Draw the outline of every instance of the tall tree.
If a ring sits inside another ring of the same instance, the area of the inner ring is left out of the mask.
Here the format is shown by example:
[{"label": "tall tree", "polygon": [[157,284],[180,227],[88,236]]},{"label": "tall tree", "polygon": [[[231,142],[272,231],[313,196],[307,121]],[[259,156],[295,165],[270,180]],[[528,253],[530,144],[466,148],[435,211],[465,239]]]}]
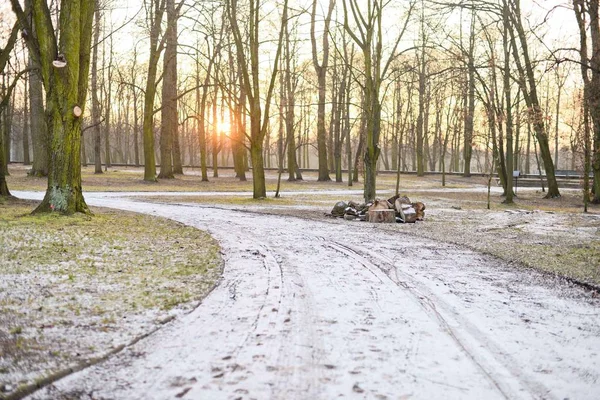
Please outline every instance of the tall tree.
[{"label": "tall tree", "polygon": [[[81,116],[86,103],[91,50],[92,29],[95,0],[66,0],[62,2],[58,19],[59,40],[55,34],[52,17],[47,2],[42,0],[32,0],[32,14],[37,34],[27,36],[27,43],[29,50],[39,62],[46,95],[46,114],[51,135],[50,160],[47,191],[43,200],[36,210],[37,212],[58,211],[68,214],[76,212],[89,212],[83,196],[81,186],[80,146],[81,134]],[[30,23],[18,0],[10,0],[21,25],[27,32],[31,32]]]},{"label": "tall tree", "polygon": [[[5,138],[2,127],[0,127],[0,197],[6,197],[11,196],[6,181],[6,176],[8,175],[7,160],[7,155],[5,150],[6,146],[4,142]],[[8,40],[4,49],[0,48],[0,72],[4,73],[4,72],[9,60],[9,56],[16,42],[18,34],[18,24],[15,23]],[[2,115],[4,110],[8,104],[10,96],[8,88],[2,88],[7,90],[6,91],[2,91],[0,99],[0,124],[3,124]],[[3,74],[3,78],[5,78],[7,74]]]},{"label": "tall tree", "polygon": [[469,39],[469,44],[467,56],[467,107],[465,111],[464,136],[464,142],[463,151],[464,163],[463,176],[467,177],[471,177],[471,162],[473,146],[474,123],[475,105],[475,62],[474,58],[475,44],[475,9],[473,8],[472,10]]},{"label": "tall tree", "polygon": [[[380,153],[379,141],[381,129],[381,104],[380,93],[383,80],[386,76],[391,62],[397,55],[397,48],[407,28],[415,3],[411,0],[408,5],[408,9],[403,24],[386,62],[383,52],[383,34],[382,22],[384,7],[390,2],[382,0],[367,0],[366,11],[364,11],[364,3],[356,0],[343,1],[344,13],[344,28],[353,40],[362,51],[364,67],[364,111],[366,118],[366,128],[364,162],[365,172],[364,197],[365,201],[373,200],[376,195],[376,183],[377,163]],[[351,27],[348,9],[350,9],[356,28]]]},{"label": "tall tree", "polygon": [[130,73],[130,77],[132,85],[133,103],[134,124],[133,129],[134,162],[134,164],[137,168],[140,164],[139,150],[139,136],[138,138],[139,130],[138,101],[138,98],[140,89],[137,85],[137,44],[133,50],[133,58]]},{"label": "tall tree", "polygon": [[[195,110],[196,114],[196,124],[199,137],[200,157],[201,174],[203,183],[208,181],[207,164],[207,150],[206,127],[206,123],[205,119],[206,115],[206,105],[208,94],[208,86],[214,58],[209,55],[209,61],[203,85],[200,82],[200,53],[197,49],[196,58],[196,106]],[[202,87],[202,93],[200,90]]]},{"label": "tall tree", "polygon": [[101,129],[101,106],[98,94],[98,53],[101,19],[102,21],[101,13],[99,5],[96,5],[95,16],[95,24],[93,34],[93,47],[92,54],[91,77],[91,85],[92,105],[91,113],[93,129],[94,151],[95,174],[102,174],[101,145],[102,144]]},{"label": "tall tree", "polygon": [[276,81],[284,34],[284,30],[288,15],[288,0],[283,0],[283,10],[281,26],[277,39],[276,52],[269,79],[263,106],[261,96],[260,55],[260,39],[261,0],[249,0],[248,23],[249,49],[247,53],[244,41],[238,22],[239,16],[238,0],[226,0],[226,11],[233,36],[242,79],[242,83],[248,104],[250,119],[250,133],[249,138],[253,180],[253,199],[266,198],[266,189],[263,152],[264,141],[269,125],[270,107]]},{"label": "tall tree", "polygon": [[23,112],[23,129],[22,127],[23,153],[24,157],[23,159],[24,165],[31,165],[30,153],[29,136],[29,115],[28,98],[27,100],[28,92],[28,85],[29,79],[26,78],[24,81],[24,91]]},{"label": "tall tree", "polygon": [[317,75],[318,83],[318,103],[317,126],[318,175],[318,181],[330,181],[327,154],[327,134],[325,126],[326,81],[327,71],[329,60],[329,29],[333,11],[335,6],[335,0],[329,0],[329,7],[325,18],[322,39],[322,60],[319,64],[316,35],[316,18],[317,0],[313,0],[311,16],[311,27],[310,31],[313,63]]},{"label": "tall tree", "polygon": [[302,180],[302,176],[298,164],[296,153],[296,145],[295,132],[296,128],[295,115],[296,98],[295,94],[299,83],[299,74],[294,71],[297,59],[294,55],[297,51],[296,45],[291,43],[289,28],[289,24],[286,23],[285,30],[284,67],[283,81],[285,86],[283,100],[285,111],[285,124],[287,151],[288,181]]},{"label": "tall tree", "polygon": [[166,0],[145,0],[145,4],[147,11],[147,16],[150,32],[150,45],[146,85],[144,96],[143,129],[144,159],[144,180],[152,182],[156,181],[156,165],[154,135],[154,103],[156,91],[158,68],[158,64],[160,57],[165,45],[166,36],[161,37],[161,26],[166,6]]},{"label": "tall tree", "polygon": [[175,5],[174,0],[166,0],[167,25],[165,34],[166,40],[165,52],[163,60],[163,82],[162,91],[161,124],[160,142],[161,164],[160,173],[157,178],[166,178],[170,179],[174,178],[173,169],[173,143],[178,127],[177,100],[177,11]]},{"label": "tall tree", "polygon": [[[592,203],[600,203],[600,15],[599,10],[600,4],[599,0],[573,0],[574,9],[579,29],[580,43],[580,58],[581,72],[584,84],[584,101],[586,105],[584,115],[587,120],[588,111],[591,117],[593,126],[593,158],[592,166],[594,174]],[[585,171],[586,177],[589,173],[589,157],[586,153]],[[586,139],[584,146],[587,154],[589,146]],[[589,178],[585,177],[586,186]],[[586,125],[584,129],[589,129]]]},{"label": "tall tree", "polygon": [[504,85],[506,136],[506,165],[508,170],[506,174],[506,181],[507,183],[505,193],[506,194],[505,203],[509,204],[513,203],[513,171],[514,167],[513,158],[513,120],[512,111],[511,88],[510,82],[511,78],[510,61],[510,46],[508,29],[510,29],[509,14],[508,6],[505,2],[503,9],[503,39],[504,61],[503,75]]},{"label": "tall tree", "polygon": [[28,175],[39,177],[47,176],[49,168],[49,151],[50,141],[47,123],[45,116],[43,99],[44,93],[42,80],[39,65],[30,52],[29,66],[31,70],[29,80],[30,127],[32,135],[33,153],[33,159],[32,168]]},{"label": "tall tree", "polygon": [[416,147],[415,151],[418,176],[424,176],[425,169],[424,152],[424,138],[427,134],[427,126],[424,122],[426,111],[425,101],[427,85],[427,65],[426,54],[427,42],[425,30],[424,5],[422,0],[421,5],[420,27],[421,43],[418,56],[418,113],[416,125]]},{"label": "tall tree", "polygon": [[102,87],[104,95],[104,104],[105,108],[104,115],[104,152],[105,154],[104,159],[105,171],[110,167],[112,167],[111,144],[110,134],[111,132],[111,120],[113,104],[112,103],[112,86],[114,69],[113,62],[114,53],[113,48],[113,35],[109,35],[108,39],[109,45],[108,65],[105,64],[106,49],[105,45],[108,40],[103,40],[103,64],[106,71],[106,75],[103,74],[103,83]]},{"label": "tall tree", "polygon": [[520,4],[520,0],[503,0],[504,9],[507,14],[512,29],[508,29],[511,37],[511,46],[519,77],[518,82],[522,93],[528,108],[534,131],[539,147],[541,156],[545,171],[548,188],[548,192],[545,198],[553,198],[560,197],[558,185],[555,175],[555,169],[549,146],[549,140],[547,128],[538,94],[538,84],[535,74],[535,66],[531,58],[529,50],[529,46],[522,20],[522,14]]}]

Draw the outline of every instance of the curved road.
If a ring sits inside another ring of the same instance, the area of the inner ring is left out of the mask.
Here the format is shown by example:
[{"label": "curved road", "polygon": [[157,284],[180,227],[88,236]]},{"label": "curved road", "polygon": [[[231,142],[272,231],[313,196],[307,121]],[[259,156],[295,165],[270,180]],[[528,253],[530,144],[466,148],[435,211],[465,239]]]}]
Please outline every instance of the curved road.
[{"label": "curved road", "polygon": [[371,224],[340,221],[314,221],[193,205],[164,205],[86,194],[88,204],[136,211],[170,218],[209,231],[223,247],[225,264],[224,275],[219,285],[195,311],[103,363],[70,376],[37,393],[31,398],[156,399],[319,399],[348,398],[391,399],[599,399],[600,393],[600,305],[581,290],[535,273],[508,267],[496,260],[452,245],[381,231]]}]

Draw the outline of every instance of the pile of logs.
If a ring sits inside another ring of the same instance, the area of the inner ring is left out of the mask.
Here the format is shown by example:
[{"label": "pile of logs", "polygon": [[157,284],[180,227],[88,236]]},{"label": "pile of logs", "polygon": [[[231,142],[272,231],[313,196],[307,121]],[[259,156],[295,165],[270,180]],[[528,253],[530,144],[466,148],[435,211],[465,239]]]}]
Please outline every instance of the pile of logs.
[{"label": "pile of logs", "polygon": [[347,202],[341,201],[334,206],[331,212],[331,216],[343,218],[346,220],[356,220],[380,223],[392,223],[396,222],[405,223],[412,223],[424,220],[425,210],[425,204],[421,202],[411,202],[409,197],[397,195],[387,200],[376,199],[372,202],[360,204],[352,201]]}]

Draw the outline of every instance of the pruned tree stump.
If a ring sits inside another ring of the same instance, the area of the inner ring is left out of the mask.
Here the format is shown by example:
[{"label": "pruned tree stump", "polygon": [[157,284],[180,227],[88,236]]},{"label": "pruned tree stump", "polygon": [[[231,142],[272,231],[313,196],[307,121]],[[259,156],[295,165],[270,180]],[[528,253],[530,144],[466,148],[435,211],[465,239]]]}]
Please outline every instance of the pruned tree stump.
[{"label": "pruned tree stump", "polygon": [[372,210],[368,211],[368,222],[381,223],[396,223],[395,214],[395,210],[391,209],[385,210]]}]

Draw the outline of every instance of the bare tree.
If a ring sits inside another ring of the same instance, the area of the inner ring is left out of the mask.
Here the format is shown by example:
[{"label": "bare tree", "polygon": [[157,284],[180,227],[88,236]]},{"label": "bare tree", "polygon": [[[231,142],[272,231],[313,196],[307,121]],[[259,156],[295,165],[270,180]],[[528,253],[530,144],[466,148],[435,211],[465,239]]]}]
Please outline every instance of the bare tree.
[{"label": "bare tree", "polygon": [[161,118],[160,150],[161,156],[161,166],[158,178],[174,179],[173,166],[173,161],[174,140],[177,133],[178,125],[177,102],[177,15],[178,9],[176,9],[174,0],[166,0],[167,25],[165,35],[166,41],[164,58],[163,59],[163,78],[162,95]]},{"label": "bare tree", "polygon": [[[390,3],[382,0],[367,0],[366,12],[357,0],[343,1],[344,11],[344,27],[350,36],[362,51],[364,66],[364,112],[366,116],[366,129],[364,161],[365,169],[364,201],[373,200],[376,195],[376,181],[377,163],[380,153],[379,141],[381,129],[381,104],[380,93],[382,81],[387,74],[391,62],[397,55],[397,48],[407,28],[415,3],[410,1],[403,25],[400,32],[386,61],[383,52],[383,36],[382,21],[384,6]],[[349,8],[357,29],[351,28],[348,10]]]},{"label": "bare tree", "polygon": [[99,5],[96,5],[95,16],[95,23],[93,35],[93,46],[91,72],[91,83],[92,107],[91,112],[94,137],[94,154],[95,174],[102,174],[101,146],[102,142],[101,131],[101,106],[98,94],[99,90],[98,85],[98,54],[101,20],[101,11]]},{"label": "bare tree", "polygon": [[550,150],[548,135],[538,94],[538,85],[534,70],[534,64],[531,59],[529,50],[529,46],[522,21],[520,4],[520,0],[503,0],[504,11],[507,15],[510,26],[509,32],[511,39],[511,46],[519,77],[518,82],[529,111],[545,171],[548,188],[548,192],[545,198],[552,198],[561,197],[555,175],[555,169]]},{"label": "bare tree", "polygon": [[[581,72],[584,84],[584,130],[585,134],[584,145],[585,152],[584,187],[586,211],[589,192],[590,152],[588,115],[591,116],[594,131],[593,138],[593,160],[592,165],[594,173],[594,179],[592,189],[593,197],[592,202],[600,204],[600,18],[599,9],[600,5],[598,0],[572,0],[580,34],[580,58]],[[591,47],[591,56],[588,52]]]},{"label": "bare tree", "polygon": [[326,81],[327,70],[329,61],[329,29],[333,11],[335,6],[335,0],[329,0],[329,7],[325,18],[322,39],[322,62],[319,64],[316,36],[316,16],[317,0],[313,0],[311,16],[311,28],[310,32],[311,38],[313,63],[318,79],[318,103],[317,126],[317,137],[318,167],[319,171],[318,178],[319,181],[330,181],[331,179],[329,175],[327,155],[327,134],[325,126]]},{"label": "bare tree", "polygon": [[269,124],[270,106],[276,81],[284,34],[284,29],[288,15],[288,0],[283,0],[283,12],[281,26],[277,41],[276,52],[264,100],[264,108],[261,103],[259,46],[261,42],[260,35],[260,19],[261,0],[249,0],[248,21],[249,49],[247,53],[242,35],[238,22],[239,15],[238,0],[226,0],[226,13],[231,26],[245,94],[247,98],[250,118],[250,133],[249,137],[253,179],[253,198],[266,198],[266,187],[264,169],[263,147]]},{"label": "bare tree", "polygon": [[158,67],[158,62],[165,45],[166,36],[160,37],[162,21],[166,6],[166,0],[145,0],[144,3],[147,13],[147,18],[150,31],[150,45],[148,67],[144,101],[143,124],[144,162],[144,180],[152,182],[156,181],[156,169],[155,148],[153,126],[154,128],[154,102],[156,91]]}]

